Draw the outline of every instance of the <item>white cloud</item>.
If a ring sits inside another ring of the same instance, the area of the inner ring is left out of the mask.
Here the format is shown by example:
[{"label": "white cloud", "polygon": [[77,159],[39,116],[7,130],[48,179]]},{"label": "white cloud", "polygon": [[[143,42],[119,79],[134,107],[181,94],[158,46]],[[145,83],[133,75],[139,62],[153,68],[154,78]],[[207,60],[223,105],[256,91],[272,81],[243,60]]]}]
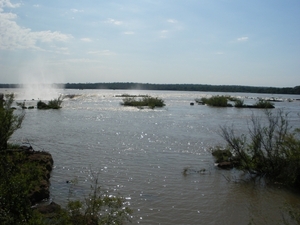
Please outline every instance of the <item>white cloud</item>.
[{"label": "white cloud", "polygon": [[237,38],[237,41],[241,42],[246,41],[248,41],[249,38],[247,37],[239,37],[241,38]]},{"label": "white cloud", "polygon": [[74,59],[69,59],[65,60],[65,62],[72,63],[97,63],[100,61],[96,59],[80,58],[72,58]]},{"label": "white cloud", "polygon": [[114,19],[108,18],[110,19],[106,20],[106,23],[108,23],[116,25],[122,25],[123,23],[124,22],[120,21]]},{"label": "white cloud", "polygon": [[125,31],[127,32],[123,32],[123,34],[128,35],[133,35],[135,33],[131,31]]},{"label": "white cloud", "polygon": [[11,8],[20,6],[20,4],[13,4],[8,0],[0,0],[0,49],[27,49],[46,50],[38,46],[38,43],[48,43],[57,41],[61,41],[63,42],[68,40],[73,37],[67,34],[63,34],[57,31],[52,32],[51,30],[46,31],[42,31],[34,32],[30,30],[32,29],[21,27],[19,26],[14,19],[16,19],[18,15],[11,13],[4,13],[3,7],[9,7]]},{"label": "white cloud", "polygon": [[35,5],[32,6],[38,8],[41,6],[39,4],[35,4]]},{"label": "white cloud", "polygon": [[20,6],[22,4],[18,3],[14,4],[9,1],[11,0],[0,0],[0,12],[2,12],[4,7],[12,8],[16,8]]},{"label": "white cloud", "polygon": [[168,30],[161,30],[160,33],[160,38],[167,38],[167,36],[169,32]]},{"label": "white cloud", "polygon": [[117,54],[109,50],[103,50],[101,51],[90,51],[86,53],[89,54],[103,55],[108,56],[115,55]]},{"label": "white cloud", "polygon": [[172,19],[168,19],[167,22],[172,23],[177,23],[177,20]]},{"label": "white cloud", "polygon": [[89,38],[81,38],[80,40],[84,42],[91,42],[93,41]]},{"label": "white cloud", "polygon": [[74,13],[84,12],[83,11],[83,10],[74,9],[74,8],[70,10]]}]

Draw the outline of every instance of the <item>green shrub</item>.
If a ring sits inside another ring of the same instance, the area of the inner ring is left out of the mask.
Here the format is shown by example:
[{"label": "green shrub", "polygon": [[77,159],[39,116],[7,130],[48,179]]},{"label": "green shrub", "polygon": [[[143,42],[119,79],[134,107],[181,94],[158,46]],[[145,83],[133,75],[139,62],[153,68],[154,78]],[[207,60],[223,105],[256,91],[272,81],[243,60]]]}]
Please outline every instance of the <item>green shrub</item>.
[{"label": "green shrub", "polygon": [[32,209],[31,208],[31,203],[29,199],[29,194],[38,183],[41,176],[41,172],[38,168],[35,163],[27,162],[24,154],[16,152],[12,154],[11,152],[3,152],[0,156],[0,218],[1,224],[5,225],[16,224],[39,224],[32,221],[36,221],[36,219]]},{"label": "green shrub", "polygon": [[262,108],[266,109],[270,108],[274,108],[274,104],[266,100],[260,99],[253,105],[255,109],[256,108]]},{"label": "green shrub", "polygon": [[12,134],[18,129],[21,128],[21,125],[25,116],[25,114],[23,110],[19,113],[17,114],[11,106],[14,101],[14,94],[8,94],[4,96],[6,97],[2,99],[1,98],[0,111],[0,150],[4,150],[7,149],[7,143]]},{"label": "green shrub", "polygon": [[76,225],[97,224],[122,224],[126,221],[130,221],[130,215],[132,214],[132,210],[125,206],[125,199],[120,196],[112,196],[107,192],[102,190],[98,182],[98,174],[92,174],[93,181],[93,185],[91,185],[91,191],[89,195],[82,201],[78,200],[70,201],[68,203],[67,210],[69,213],[69,218],[72,224]]},{"label": "green shrub", "polygon": [[146,106],[152,109],[156,107],[161,107],[165,106],[164,101],[162,99],[155,97],[144,97],[141,99],[137,99],[133,97],[127,97],[123,99],[123,103],[121,103],[121,105],[128,106],[142,107]]},{"label": "green shrub", "polygon": [[227,97],[223,96],[213,96],[209,98],[201,98],[202,103],[210,106],[222,107],[226,107],[230,105],[228,105],[228,101]]},{"label": "green shrub", "polygon": [[237,99],[233,102],[235,103],[234,106],[238,108],[240,108],[245,107],[244,102],[245,101],[241,99]]},{"label": "green shrub", "polygon": [[60,96],[56,99],[50,100],[47,105],[44,101],[43,103],[40,99],[37,103],[37,108],[40,109],[60,109],[61,107],[61,105],[63,101],[63,97],[61,96]]},{"label": "green shrub", "polygon": [[216,163],[225,162],[231,161],[233,156],[230,150],[228,149],[224,149],[219,146],[217,146],[210,151],[212,151],[212,155],[216,158]]},{"label": "green shrub", "polygon": [[284,114],[280,109],[275,114],[266,109],[265,113],[266,125],[261,118],[252,116],[248,135],[235,135],[233,127],[230,128],[225,126],[221,127],[221,135],[227,143],[227,147],[231,150],[232,154],[239,160],[240,169],[247,171],[258,176],[265,177],[274,181],[289,185],[294,185],[300,183],[300,141],[297,135],[289,125],[288,118],[288,114]]}]

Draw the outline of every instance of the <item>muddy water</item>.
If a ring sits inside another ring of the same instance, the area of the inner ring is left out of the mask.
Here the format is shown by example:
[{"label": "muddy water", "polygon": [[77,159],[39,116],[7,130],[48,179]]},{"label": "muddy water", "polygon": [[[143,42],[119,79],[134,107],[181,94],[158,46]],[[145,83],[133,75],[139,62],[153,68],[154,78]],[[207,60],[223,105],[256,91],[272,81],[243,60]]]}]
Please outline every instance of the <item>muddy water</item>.
[{"label": "muddy water", "polygon": [[[12,141],[28,140],[36,150],[47,150],[54,156],[55,165],[51,179],[51,200],[64,205],[69,195],[70,185],[66,182],[75,178],[79,181],[73,191],[77,197],[87,196],[92,172],[99,173],[101,186],[114,194],[120,194],[127,198],[127,203],[134,211],[132,224],[247,224],[252,221],[258,224],[273,224],[282,221],[284,204],[297,205],[300,201],[299,195],[284,189],[259,182],[244,182],[245,178],[241,172],[233,170],[227,171],[217,169],[208,148],[225,142],[218,134],[220,125],[233,125],[239,133],[247,132],[247,125],[252,114],[261,115],[262,110],[227,108],[215,108],[199,105],[189,106],[193,99],[220,93],[150,91],[96,90],[56,90],[57,97],[58,93],[79,95],[71,99],[65,99],[61,110],[27,110],[24,126],[13,135]],[[152,110],[120,106],[121,99],[114,95],[126,94],[146,94],[163,98],[166,104],[165,108]],[[274,103],[276,107],[290,112],[290,118],[294,126],[299,125],[299,117],[300,101]],[[37,101],[26,95],[25,90],[11,89],[16,93],[19,100],[26,98],[26,105],[35,105]],[[228,93],[245,97],[245,101],[252,103],[258,97],[272,97],[268,95],[245,94]],[[184,168],[197,171],[205,169],[202,173],[182,174]],[[278,98],[300,98],[299,96],[284,96],[272,95]]]}]

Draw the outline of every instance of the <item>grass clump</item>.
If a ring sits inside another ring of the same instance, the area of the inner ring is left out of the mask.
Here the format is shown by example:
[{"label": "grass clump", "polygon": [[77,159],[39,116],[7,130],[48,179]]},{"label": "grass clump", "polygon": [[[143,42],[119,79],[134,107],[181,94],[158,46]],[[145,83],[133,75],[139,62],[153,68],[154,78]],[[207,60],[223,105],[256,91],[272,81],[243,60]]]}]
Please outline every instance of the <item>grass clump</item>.
[{"label": "grass clump", "polygon": [[160,98],[156,97],[152,97],[148,96],[149,97],[144,97],[141,99],[137,99],[134,97],[128,97],[124,98],[122,103],[121,104],[121,105],[128,106],[141,107],[145,107],[145,106],[150,108],[153,109],[156,107],[161,107],[165,106],[164,101]]},{"label": "grass clump", "polygon": [[61,107],[61,105],[63,101],[63,97],[61,96],[60,96],[57,98],[49,101],[48,104],[42,101],[41,100],[37,102],[37,108],[40,109],[60,109]]}]

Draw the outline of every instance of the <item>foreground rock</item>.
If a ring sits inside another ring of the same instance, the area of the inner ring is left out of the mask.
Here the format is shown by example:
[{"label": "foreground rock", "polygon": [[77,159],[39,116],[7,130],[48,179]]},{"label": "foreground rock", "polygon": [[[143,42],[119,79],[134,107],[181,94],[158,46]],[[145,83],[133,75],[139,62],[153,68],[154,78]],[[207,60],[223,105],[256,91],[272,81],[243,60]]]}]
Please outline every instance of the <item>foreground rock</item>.
[{"label": "foreground rock", "polygon": [[29,197],[32,204],[35,204],[45,199],[48,199],[50,195],[49,187],[50,185],[50,174],[52,170],[53,166],[53,159],[51,154],[47,152],[39,151],[28,151],[26,152],[28,159],[28,161],[36,163],[36,164],[41,171],[42,175],[38,186],[36,186],[34,190],[33,189]]},{"label": "foreground rock", "polygon": [[[49,198],[50,194],[49,188],[50,184],[50,176],[53,166],[53,159],[51,154],[47,152],[43,151],[34,151],[31,146],[29,147],[23,146],[18,149],[13,149],[5,150],[5,154],[10,155],[15,162],[14,162],[16,166],[20,166],[21,168],[29,164],[33,170],[38,171],[38,175],[34,180],[30,181],[34,186],[33,190],[31,190],[29,195],[29,199],[32,205],[36,204],[44,200]],[[19,160],[20,155],[22,156],[22,160]],[[27,185],[30,186],[30,184]]]}]

